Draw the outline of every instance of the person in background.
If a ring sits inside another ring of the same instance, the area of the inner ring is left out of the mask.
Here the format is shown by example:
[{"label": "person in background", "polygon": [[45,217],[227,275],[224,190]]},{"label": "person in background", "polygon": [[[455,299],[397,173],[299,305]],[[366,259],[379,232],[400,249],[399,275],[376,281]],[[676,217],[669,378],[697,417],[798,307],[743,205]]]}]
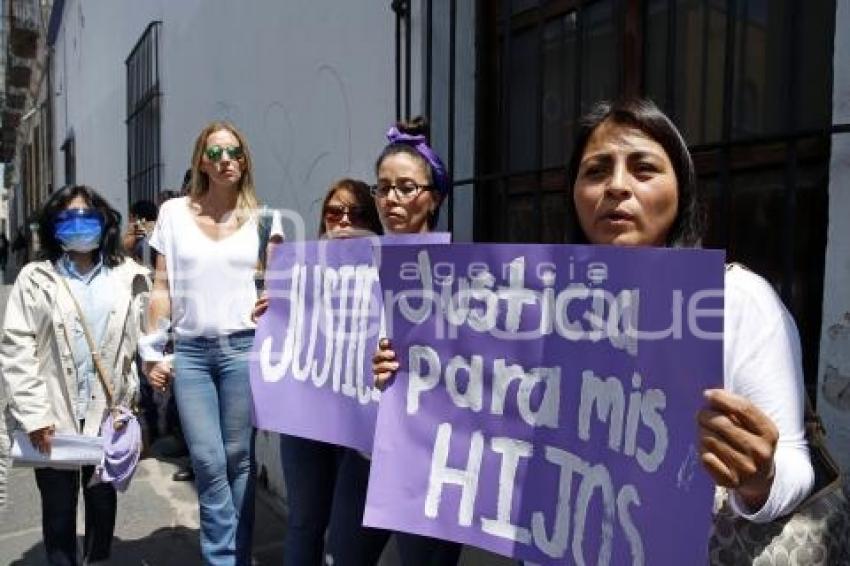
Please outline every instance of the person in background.
[{"label": "person in background", "polygon": [[[189,454],[182,428],[174,395],[168,393],[165,414],[166,432],[170,434],[174,442],[167,446],[157,446],[158,451],[167,457],[178,458],[178,468],[172,475],[172,480],[180,482],[185,481],[194,481],[195,475],[189,458]],[[180,190],[164,190],[157,194],[158,207],[168,200],[188,194],[188,190],[191,179],[191,168],[184,174],[183,183]],[[165,346],[166,354],[173,354],[173,342]]]},{"label": "person in background", "polygon": [[153,270],[154,262],[148,242],[149,237],[157,218],[158,210],[156,204],[148,200],[138,200],[130,208],[127,229],[122,239],[125,253],[141,264]]},{"label": "person in background", "polygon": [[[153,259],[148,243],[148,237],[157,216],[157,207],[153,202],[146,200],[138,200],[130,207],[127,228],[122,238],[123,252],[142,266],[148,269],[152,277]],[[143,444],[145,452],[159,437],[159,410],[156,398],[156,393],[146,379],[140,379],[140,386],[139,404],[143,434]],[[136,358],[137,370],[141,370],[141,363]]]},{"label": "person in background", "polygon": [[[0,347],[1,386],[16,426],[26,432],[34,447],[48,455],[56,432],[97,436],[107,410],[106,394],[96,371],[84,328],[88,327],[111,376],[116,403],[130,407],[139,387],[134,360],[141,328],[141,315],[150,285],[147,270],[127,259],[120,244],[120,215],[96,192],[87,186],[68,186],[52,194],[41,210],[39,226],[43,260],[26,264],[16,279],[7,304]],[[94,472],[94,465],[74,470],[41,467],[34,470],[41,501],[43,538],[49,564],[70,565],[78,563],[76,518],[78,496],[81,488],[85,505],[85,532],[82,553],[85,564],[109,559],[117,510],[116,493],[112,483],[89,484]],[[86,320],[80,320],[73,300],[78,302]]]},{"label": "person in background", "polygon": [[6,267],[8,260],[8,255],[10,246],[10,242],[4,233],[0,233],[0,275],[5,281],[5,273]]},{"label": "person in background", "polygon": [[[163,388],[173,381],[173,388],[196,479],[200,509],[202,554],[205,565],[250,565],[254,515],[255,464],[248,359],[252,347],[255,327],[250,315],[257,299],[255,280],[262,243],[251,156],[244,137],[231,123],[216,121],[205,126],[195,141],[191,164],[190,194],[164,202],[150,241],[157,253],[154,287],[150,302],[148,331],[140,350],[151,384]],[[175,336],[173,369],[163,355],[169,327]]]},{"label": "person in background", "polygon": [[[194,473],[187,459],[188,451],[183,436],[173,395],[164,390],[156,391],[145,377],[140,384],[140,403],[146,447],[153,447],[155,453],[162,456],[180,459],[179,467],[172,475],[173,481],[193,481]],[[122,241],[126,253],[136,261],[151,270],[152,277],[157,253],[149,247],[149,238],[158,216],[158,208],[164,202],[179,195],[178,191],[161,191],[158,195],[158,204],[145,200],[139,200],[131,206],[128,218],[128,226]],[[165,437],[159,442],[163,429],[173,434],[171,438]],[[165,420],[165,427],[160,426],[161,420]],[[161,413],[165,413],[165,419],[160,418]]]},{"label": "person in background", "polygon": [[[441,205],[450,190],[450,179],[440,158],[428,144],[428,121],[421,116],[409,122],[402,122],[391,128],[387,135],[389,143],[383,150],[376,161],[376,182],[372,190],[381,221],[388,234],[413,234],[431,232],[437,224]],[[404,566],[421,565],[451,565],[457,563],[463,546],[454,542],[399,532],[396,536],[401,561]],[[345,553],[348,538],[361,526],[367,486],[365,482],[360,488],[362,495],[347,528],[333,528],[340,523],[333,522],[328,537],[328,556],[332,558],[334,564],[345,564],[349,558]],[[384,338],[380,341],[373,365],[377,385],[386,386],[386,379],[398,368],[388,340]],[[369,558],[374,565],[380,556],[380,551]]]},{"label": "person in background", "polygon": [[[344,535],[344,540],[338,541],[338,551],[332,555],[345,557],[334,564],[374,564],[383,549],[388,536],[386,532],[360,526],[369,472],[369,461],[352,449],[289,435],[280,434],[280,452],[289,509],[284,544],[284,563],[293,566],[323,564],[326,531],[331,523],[340,525],[330,530]],[[368,184],[361,181],[345,178],[332,184],[322,201],[319,238],[342,238],[384,234]],[[257,301],[253,315],[256,321],[267,310],[268,300],[265,295]]]},{"label": "person in background", "polygon": [[29,245],[29,238],[28,225],[19,227],[12,245],[12,250],[16,255],[16,261],[18,266],[21,267],[26,263]]}]

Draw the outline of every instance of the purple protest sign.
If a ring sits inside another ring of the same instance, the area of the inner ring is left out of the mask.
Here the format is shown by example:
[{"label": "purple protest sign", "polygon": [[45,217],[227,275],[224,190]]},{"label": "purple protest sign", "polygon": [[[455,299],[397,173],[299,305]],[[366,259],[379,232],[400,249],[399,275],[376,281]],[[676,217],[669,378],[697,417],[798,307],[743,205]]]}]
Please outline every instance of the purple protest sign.
[{"label": "purple protest sign", "polygon": [[700,467],[695,420],[704,389],[722,386],[723,252],[554,245],[462,245],[385,250],[380,273],[390,333],[400,364],[395,383],[384,393],[380,405],[364,524],[472,544],[498,553],[539,563],[679,565],[705,562],[714,485]]},{"label": "purple protest sign", "polygon": [[259,428],[350,447],[365,452],[371,452],[379,394],[372,386],[371,359],[375,351],[380,327],[382,306],[376,266],[383,244],[448,243],[448,234],[430,234],[422,236],[347,239],[286,243],[275,246],[270,256],[266,281],[270,299],[268,310],[258,323],[251,366],[251,384],[254,407],[254,424]]}]

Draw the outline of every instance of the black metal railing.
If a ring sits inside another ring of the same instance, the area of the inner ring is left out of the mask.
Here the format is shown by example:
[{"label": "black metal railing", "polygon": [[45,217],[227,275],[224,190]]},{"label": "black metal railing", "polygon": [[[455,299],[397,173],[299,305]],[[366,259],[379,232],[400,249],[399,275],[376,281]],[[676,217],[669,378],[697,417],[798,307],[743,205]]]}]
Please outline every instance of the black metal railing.
[{"label": "black metal railing", "polygon": [[[395,31],[396,43],[395,85],[396,99],[396,120],[409,118],[414,114],[412,99],[413,48],[412,43],[412,10],[417,9],[424,20],[422,28],[424,47],[422,51],[422,73],[423,83],[421,113],[428,117],[432,126],[432,139],[436,129],[445,133],[445,141],[431,140],[444,160],[450,179],[454,179],[455,173],[456,86],[457,0],[449,0],[437,3],[445,13],[437,21],[447,29],[447,60],[444,65],[447,78],[446,116],[434,116],[434,49],[435,1],[423,0],[416,2],[409,0],[391,0],[390,5],[396,17]],[[454,181],[445,203],[447,228],[452,231],[454,222],[454,188],[464,184]]]},{"label": "black metal railing", "polygon": [[[683,131],[691,149],[706,200],[708,222],[705,246],[726,248],[730,259],[749,264],[773,284],[798,321],[804,346],[804,362],[809,388],[816,382],[827,218],[827,197],[831,135],[850,129],[848,125],[832,125],[831,109],[835,2],[720,0],[478,0],[475,4],[476,65],[474,173],[453,181],[453,189],[470,186],[474,192],[475,241],[560,242],[569,233],[565,218],[565,165],[580,116],[598,99],[638,95],[652,97]],[[450,170],[454,171],[456,131],[455,107],[459,96],[456,72],[457,6],[456,1],[396,0],[396,116],[401,117],[411,113],[411,25],[423,22],[422,99],[425,114],[443,125],[448,138],[442,146]],[[433,65],[435,34],[448,38],[449,64]],[[434,94],[446,85],[446,116],[432,116]],[[448,220],[450,230],[455,219],[450,195]]]}]

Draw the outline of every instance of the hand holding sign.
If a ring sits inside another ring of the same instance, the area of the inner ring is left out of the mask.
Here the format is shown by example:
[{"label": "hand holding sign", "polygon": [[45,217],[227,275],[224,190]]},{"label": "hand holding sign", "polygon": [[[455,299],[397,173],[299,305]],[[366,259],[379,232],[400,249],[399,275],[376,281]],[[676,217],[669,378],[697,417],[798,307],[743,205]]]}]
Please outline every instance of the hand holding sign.
[{"label": "hand holding sign", "polygon": [[399,369],[399,365],[396,354],[389,339],[383,337],[378,344],[378,349],[373,358],[373,370],[375,386],[380,390],[386,389],[391,383],[396,371]]},{"label": "hand holding sign", "polygon": [[256,301],[251,313],[251,320],[256,323],[259,318],[267,311],[269,302],[269,297],[267,291],[263,291],[260,297]]},{"label": "hand holding sign", "polygon": [[750,509],[757,509],[763,506],[770,492],[774,475],[774,457],[779,435],[776,425],[750,401],[745,398],[727,391],[714,389],[706,391],[705,396],[708,406],[700,411],[698,416],[701,458],[706,469],[718,485],[734,489]]}]

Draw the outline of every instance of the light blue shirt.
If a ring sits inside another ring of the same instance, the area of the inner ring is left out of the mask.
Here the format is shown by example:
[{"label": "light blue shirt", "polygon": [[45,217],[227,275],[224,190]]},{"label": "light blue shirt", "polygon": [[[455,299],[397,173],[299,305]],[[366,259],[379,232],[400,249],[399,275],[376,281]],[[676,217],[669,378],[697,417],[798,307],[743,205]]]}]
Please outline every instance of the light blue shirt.
[{"label": "light blue shirt", "polygon": [[[99,260],[92,269],[81,275],[66,253],[57,261],[57,270],[67,281],[70,289],[82,310],[94,343],[100,346],[104,337],[110,312],[113,307],[114,293],[112,271]],[[74,315],[73,324],[69,329],[71,345],[77,376],[77,401],[75,407],[75,415],[78,420],[84,420],[93,396],[94,387],[101,387],[86,336],[78,317]]]}]

